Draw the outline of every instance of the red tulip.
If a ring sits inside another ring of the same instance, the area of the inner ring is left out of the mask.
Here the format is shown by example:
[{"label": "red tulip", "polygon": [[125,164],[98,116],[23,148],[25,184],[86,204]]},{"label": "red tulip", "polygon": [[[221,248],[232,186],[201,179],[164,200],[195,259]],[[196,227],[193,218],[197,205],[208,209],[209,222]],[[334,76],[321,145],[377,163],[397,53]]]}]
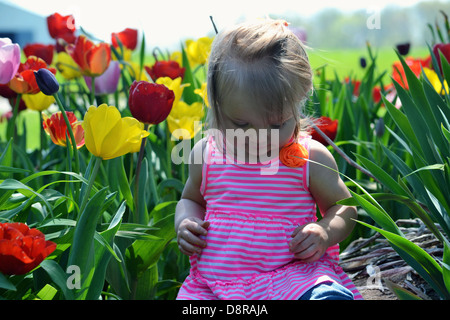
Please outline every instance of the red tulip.
[{"label": "red tulip", "polygon": [[48,67],[44,60],[35,56],[29,56],[25,62],[20,64],[19,69],[15,76],[9,83],[10,88],[17,93],[22,94],[37,94],[40,90],[37,84],[34,72],[40,69],[45,68],[49,70],[54,74],[56,74],[56,69],[54,68]]},{"label": "red tulip", "polygon": [[[421,72],[421,67],[429,67],[431,60],[431,56],[426,59],[415,58],[409,57],[405,59],[405,62],[414,74],[418,77]],[[400,61],[396,61],[393,65],[393,79],[401,85],[404,89],[409,89],[409,87],[403,66]]]},{"label": "red tulip", "polygon": [[43,233],[34,228],[30,229],[26,224],[20,223],[0,223],[0,272],[9,275],[16,275],[28,273],[36,267],[51,253],[55,250],[56,244],[50,241],[46,241]]},{"label": "red tulip", "polygon": [[181,68],[177,61],[156,61],[152,67],[145,66],[146,71],[155,82],[157,78],[164,77],[168,77],[172,79],[175,79],[179,77],[184,78],[185,68]]},{"label": "red tulip", "polygon": [[164,85],[157,84],[144,81],[134,81],[129,92],[129,107],[132,115],[138,120],[147,124],[157,124],[165,120],[171,111],[175,96],[173,91],[169,89]]},{"label": "red tulip", "polygon": [[372,93],[372,97],[374,101],[374,103],[378,103],[381,99],[381,90],[380,86],[375,86],[374,88],[373,86]]},{"label": "red tulip", "polygon": [[26,57],[33,56],[34,56],[38,57],[42,59],[49,65],[52,63],[54,51],[54,46],[52,45],[46,45],[38,43],[33,43],[35,44],[29,44],[24,47],[23,50]]},{"label": "red tulip", "polygon": [[79,65],[81,73],[86,76],[94,77],[103,74],[109,66],[111,59],[111,51],[110,46],[106,43],[95,44],[84,36],[80,36],[76,39],[75,44],[67,46],[67,51],[71,56],[75,62]]},{"label": "red tulip", "polygon": [[119,47],[119,45],[117,39],[121,42],[123,46],[131,50],[135,49],[137,45],[137,38],[138,32],[136,29],[126,28],[126,29],[120,32],[111,34],[111,38],[112,44],[115,48]]},{"label": "red tulip", "polygon": [[76,29],[75,25],[75,21],[72,15],[63,16],[57,13],[55,13],[47,17],[47,23],[49,32],[51,37],[56,40],[60,39],[64,39],[68,43],[74,43],[76,38],[75,33]]},{"label": "red tulip", "polygon": [[[316,126],[329,138],[330,138],[333,142],[336,137],[338,126],[338,120],[332,120],[328,117],[323,116],[316,122]],[[311,133],[313,139],[318,141],[325,145],[329,145],[328,144],[322,136],[317,132],[313,129]]]},{"label": "red tulip", "polygon": [[[358,97],[359,95],[359,88],[361,84],[361,81],[357,80],[351,80],[351,83],[353,87],[353,93],[352,91],[353,96]],[[344,81],[346,82],[344,83],[350,83],[350,81],[349,77],[346,77]]]},{"label": "red tulip", "polygon": [[442,65],[442,64],[439,52],[441,52],[444,57],[446,58],[447,62],[449,62],[450,64],[450,44],[445,44],[439,43],[441,44],[435,44],[433,48],[433,52],[438,62],[439,67],[441,74],[443,74]]}]

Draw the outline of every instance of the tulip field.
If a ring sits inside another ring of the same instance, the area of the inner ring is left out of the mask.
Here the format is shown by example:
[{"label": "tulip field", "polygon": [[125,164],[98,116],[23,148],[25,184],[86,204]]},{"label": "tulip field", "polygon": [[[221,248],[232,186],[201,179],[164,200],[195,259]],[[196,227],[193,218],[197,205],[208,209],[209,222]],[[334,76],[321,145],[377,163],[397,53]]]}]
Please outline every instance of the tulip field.
[{"label": "tulip field", "polygon": [[[188,176],[188,165],[185,154],[180,154],[180,145],[192,147],[202,136],[209,107],[206,86],[206,68],[213,38],[205,37],[184,41],[176,52],[165,52],[157,48],[147,53],[145,34],[134,29],[112,30],[110,42],[102,42],[76,28],[76,17],[55,13],[47,17],[48,31],[54,42],[49,44],[31,43],[21,47],[7,38],[0,38],[0,94],[11,107],[11,111],[0,112],[0,300],[173,300],[189,271],[189,260],[178,249],[174,227],[174,211]],[[340,244],[343,251],[354,239],[368,239],[378,232],[440,299],[450,299],[450,94],[447,82],[450,78],[450,24],[445,13],[436,11],[436,24],[431,28],[433,36],[418,52],[399,46],[391,51],[392,62],[380,58],[378,49],[369,44],[349,69],[336,69],[316,52],[311,51],[311,63],[314,70],[314,90],[307,104],[307,112],[317,120],[312,136],[327,146],[335,157],[341,175],[353,197],[340,202],[358,207],[358,222],[351,236]],[[436,239],[441,255],[433,255],[409,240],[397,223],[398,219],[418,219]],[[394,285],[391,289],[401,299],[421,299],[413,291]]]}]

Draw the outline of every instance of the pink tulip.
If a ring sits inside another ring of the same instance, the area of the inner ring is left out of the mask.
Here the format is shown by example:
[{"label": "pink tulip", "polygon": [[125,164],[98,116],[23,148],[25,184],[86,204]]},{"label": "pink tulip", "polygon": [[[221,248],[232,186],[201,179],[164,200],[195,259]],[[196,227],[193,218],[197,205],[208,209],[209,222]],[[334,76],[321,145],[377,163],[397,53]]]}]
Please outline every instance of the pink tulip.
[{"label": "pink tulip", "polygon": [[20,63],[21,55],[20,48],[18,44],[14,43],[8,38],[0,38],[0,84],[7,84],[15,75],[18,70]]},{"label": "pink tulip", "polygon": [[[112,60],[109,65],[109,66],[103,74],[95,78],[95,95],[106,94],[110,94],[115,92],[117,88],[120,75],[121,71],[120,69],[119,62],[115,60]],[[85,81],[89,89],[92,90],[92,78],[85,75]]]}]

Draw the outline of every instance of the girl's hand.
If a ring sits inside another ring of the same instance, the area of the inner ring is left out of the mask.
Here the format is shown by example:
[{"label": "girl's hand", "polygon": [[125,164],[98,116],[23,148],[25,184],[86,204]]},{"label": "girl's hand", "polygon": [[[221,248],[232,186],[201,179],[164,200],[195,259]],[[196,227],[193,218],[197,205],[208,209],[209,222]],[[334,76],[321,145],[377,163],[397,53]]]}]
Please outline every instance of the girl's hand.
[{"label": "girl's hand", "polygon": [[206,236],[207,232],[210,222],[202,220],[196,217],[188,217],[183,220],[180,224],[177,231],[177,240],[180,251],[184,254],[190,256],[194,254],[199,254],[202,252],[202,248],[206,247],[206,241],[202,240],[199,236]]},{"label": "girl's hand", "polygon": [[329,237],[327,232],[320,224],[316,223],[308,223],[310,224],[303,225],[296,228],[291,236],[293,238],[289,244],[290,251],[294,254],[295,258],[302,261],[307,263],[316,261],[321,258],[329,246]]}]

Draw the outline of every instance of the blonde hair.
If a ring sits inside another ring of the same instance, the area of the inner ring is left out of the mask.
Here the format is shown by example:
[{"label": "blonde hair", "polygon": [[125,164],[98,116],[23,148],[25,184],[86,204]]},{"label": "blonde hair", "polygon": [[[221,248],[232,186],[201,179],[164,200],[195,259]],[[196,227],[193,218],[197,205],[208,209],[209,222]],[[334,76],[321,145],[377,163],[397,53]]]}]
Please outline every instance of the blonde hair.
[{"label": "blonde hair", "polygon": [[266,19],[243,23],[220,32],[214,40],[208,62],[207,90],[208,98],[211,109],[208,113],[207,118],[208,127],[223,130],[220,125],[221,121],[221,106],[224,100],[238,88],[244,88],[253,100],[262,107],[261,111],[268,117],[279,115],[280,121],[284,111],[288,108],[292,111],[297,123],[294,133],[295,137],[304,130],[306,121],[302,121],[303,108],[312,88],[312,72],[306,52],[302,43],[298,38],[287,26],[286,21]]}]

